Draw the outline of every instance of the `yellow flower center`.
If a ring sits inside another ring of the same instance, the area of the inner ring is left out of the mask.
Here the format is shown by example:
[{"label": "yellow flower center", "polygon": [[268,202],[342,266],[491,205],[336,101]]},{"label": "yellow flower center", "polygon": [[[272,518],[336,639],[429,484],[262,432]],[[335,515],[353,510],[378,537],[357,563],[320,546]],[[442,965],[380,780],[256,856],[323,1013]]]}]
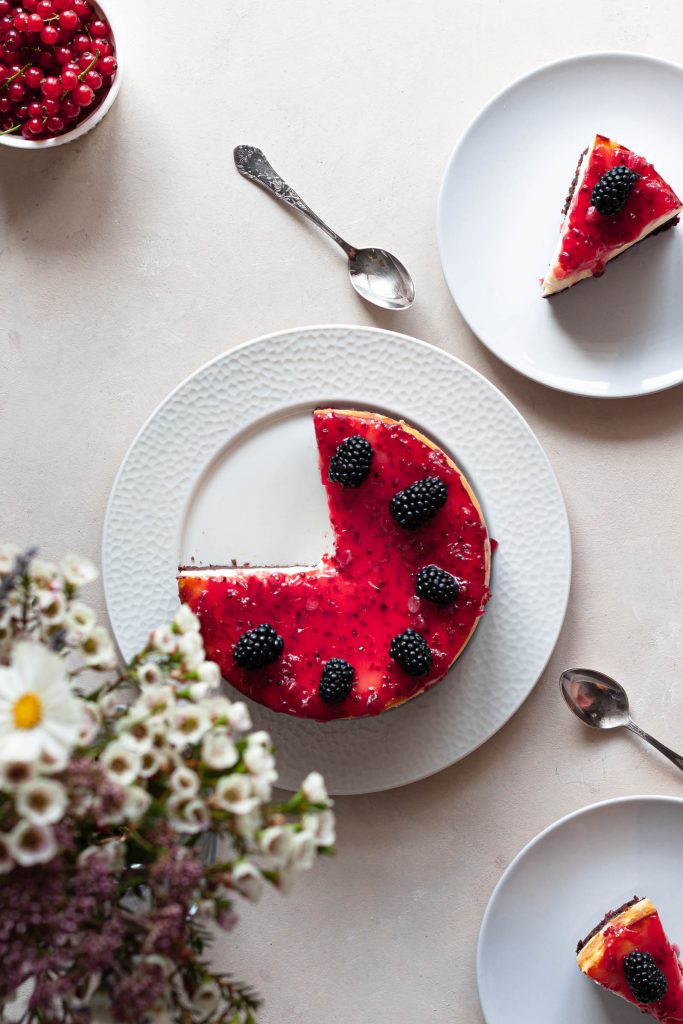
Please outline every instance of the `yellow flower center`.
[{"label": "yellow flower center", "polygon": [[15,703],[13,709],[14,720],[16,728],[21,729],[32,729],[41,721],[42,715],[42,708],[40,699],[35,693],[29,692],[22,695]]}]

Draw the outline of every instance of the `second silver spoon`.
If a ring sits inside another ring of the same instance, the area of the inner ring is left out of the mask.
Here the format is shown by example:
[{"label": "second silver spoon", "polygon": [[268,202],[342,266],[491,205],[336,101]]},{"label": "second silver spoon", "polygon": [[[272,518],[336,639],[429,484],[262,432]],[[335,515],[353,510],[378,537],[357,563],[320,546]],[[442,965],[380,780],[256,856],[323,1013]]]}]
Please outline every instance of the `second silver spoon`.
[{"label": "second silver spoon", "polygon": [[626,728],[648,742],[663,754],[679,768],[683,771],[683,757],[647,733],[635,724],[630,715],[628,697],[625,690],[617,681],[595,670],[585,669],[571,669],[561,673],[560,686],[564,698],[569,708],[586,724],[594,728],[607,729],[622,727]]}]

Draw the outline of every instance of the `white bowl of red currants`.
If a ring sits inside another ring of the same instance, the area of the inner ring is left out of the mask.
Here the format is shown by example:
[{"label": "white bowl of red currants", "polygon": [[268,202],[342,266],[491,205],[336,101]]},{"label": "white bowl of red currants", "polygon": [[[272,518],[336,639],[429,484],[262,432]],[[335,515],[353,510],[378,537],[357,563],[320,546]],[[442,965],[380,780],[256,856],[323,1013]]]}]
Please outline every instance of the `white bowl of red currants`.
[{"label": "white bowl of red currants", "polygon": [[121,75],[116,38],[109,15],[99,0],[0,0],[0,144],[25,149],[49,148],[72,141],[84,135],[103,119],[118,95]]}]

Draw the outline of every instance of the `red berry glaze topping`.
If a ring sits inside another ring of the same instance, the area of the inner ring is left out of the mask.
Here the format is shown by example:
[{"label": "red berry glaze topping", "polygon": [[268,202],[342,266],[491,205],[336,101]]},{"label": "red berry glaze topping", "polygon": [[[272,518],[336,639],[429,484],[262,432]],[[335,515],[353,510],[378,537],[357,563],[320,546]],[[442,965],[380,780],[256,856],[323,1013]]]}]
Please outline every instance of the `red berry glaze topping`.
[{"label": "red berry glaze topping", "polygon": [[[300,571],[247,570],[179,577],[179,595],[198,615],[208,656],[219,664],[226,679],[246,695],[274,710],[319,721],[378,714],[421,693],[443,677],[467,643],[478,622],[489,596],[490,543],[482,515],[473,493],[453,462],[434,444],[406,425],[375,414],[327,409],[313,414],[323,480],[336,545],[317,567]],[[445,502],[431,519],[411,530],[403,529],[390,514],[391,498],[424,477],[439,478],[447,487]],[[281,657],[265,667],[247,670],[236,663],[234,651],[241,637],[266,622],[284,641]],[[368,474],[353,486],[335,479],[341,445],[349,438],[363,438],[373,451]],[[422,568],[437,565],[457,581],[457,595],[448,605],[416,596],[416,579]],[[319,692],[323,670],[338,658],[353,671],[353,685],[336,701]],[[403,640],[397,646],[397,638],[419,634],[425,650],[419,666]]]}]

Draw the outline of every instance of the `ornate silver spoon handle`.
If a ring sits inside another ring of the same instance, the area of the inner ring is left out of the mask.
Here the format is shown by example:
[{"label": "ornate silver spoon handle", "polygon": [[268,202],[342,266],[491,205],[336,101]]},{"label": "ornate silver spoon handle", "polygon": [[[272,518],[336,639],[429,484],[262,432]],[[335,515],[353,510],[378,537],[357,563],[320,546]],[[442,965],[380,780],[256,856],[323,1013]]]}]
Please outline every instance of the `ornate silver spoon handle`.
[{"label": "ornate silver spoon handle", "polygon": [[636,725],[631,718],[627,724],[628,729],[652,745],[680,769],[683,770],[683,757],[656,739]]},{"label": "ornate silver spoon handle", "polygon": [[259,148],[247,145],[239,145],[234,150],[234,158],[237,169],[244,177],[260,185],[281,201],[294,208],[307,217],[331,237],[344,251],[349,258],[357,251],[319,218],[301,198],[276,172]]}]

